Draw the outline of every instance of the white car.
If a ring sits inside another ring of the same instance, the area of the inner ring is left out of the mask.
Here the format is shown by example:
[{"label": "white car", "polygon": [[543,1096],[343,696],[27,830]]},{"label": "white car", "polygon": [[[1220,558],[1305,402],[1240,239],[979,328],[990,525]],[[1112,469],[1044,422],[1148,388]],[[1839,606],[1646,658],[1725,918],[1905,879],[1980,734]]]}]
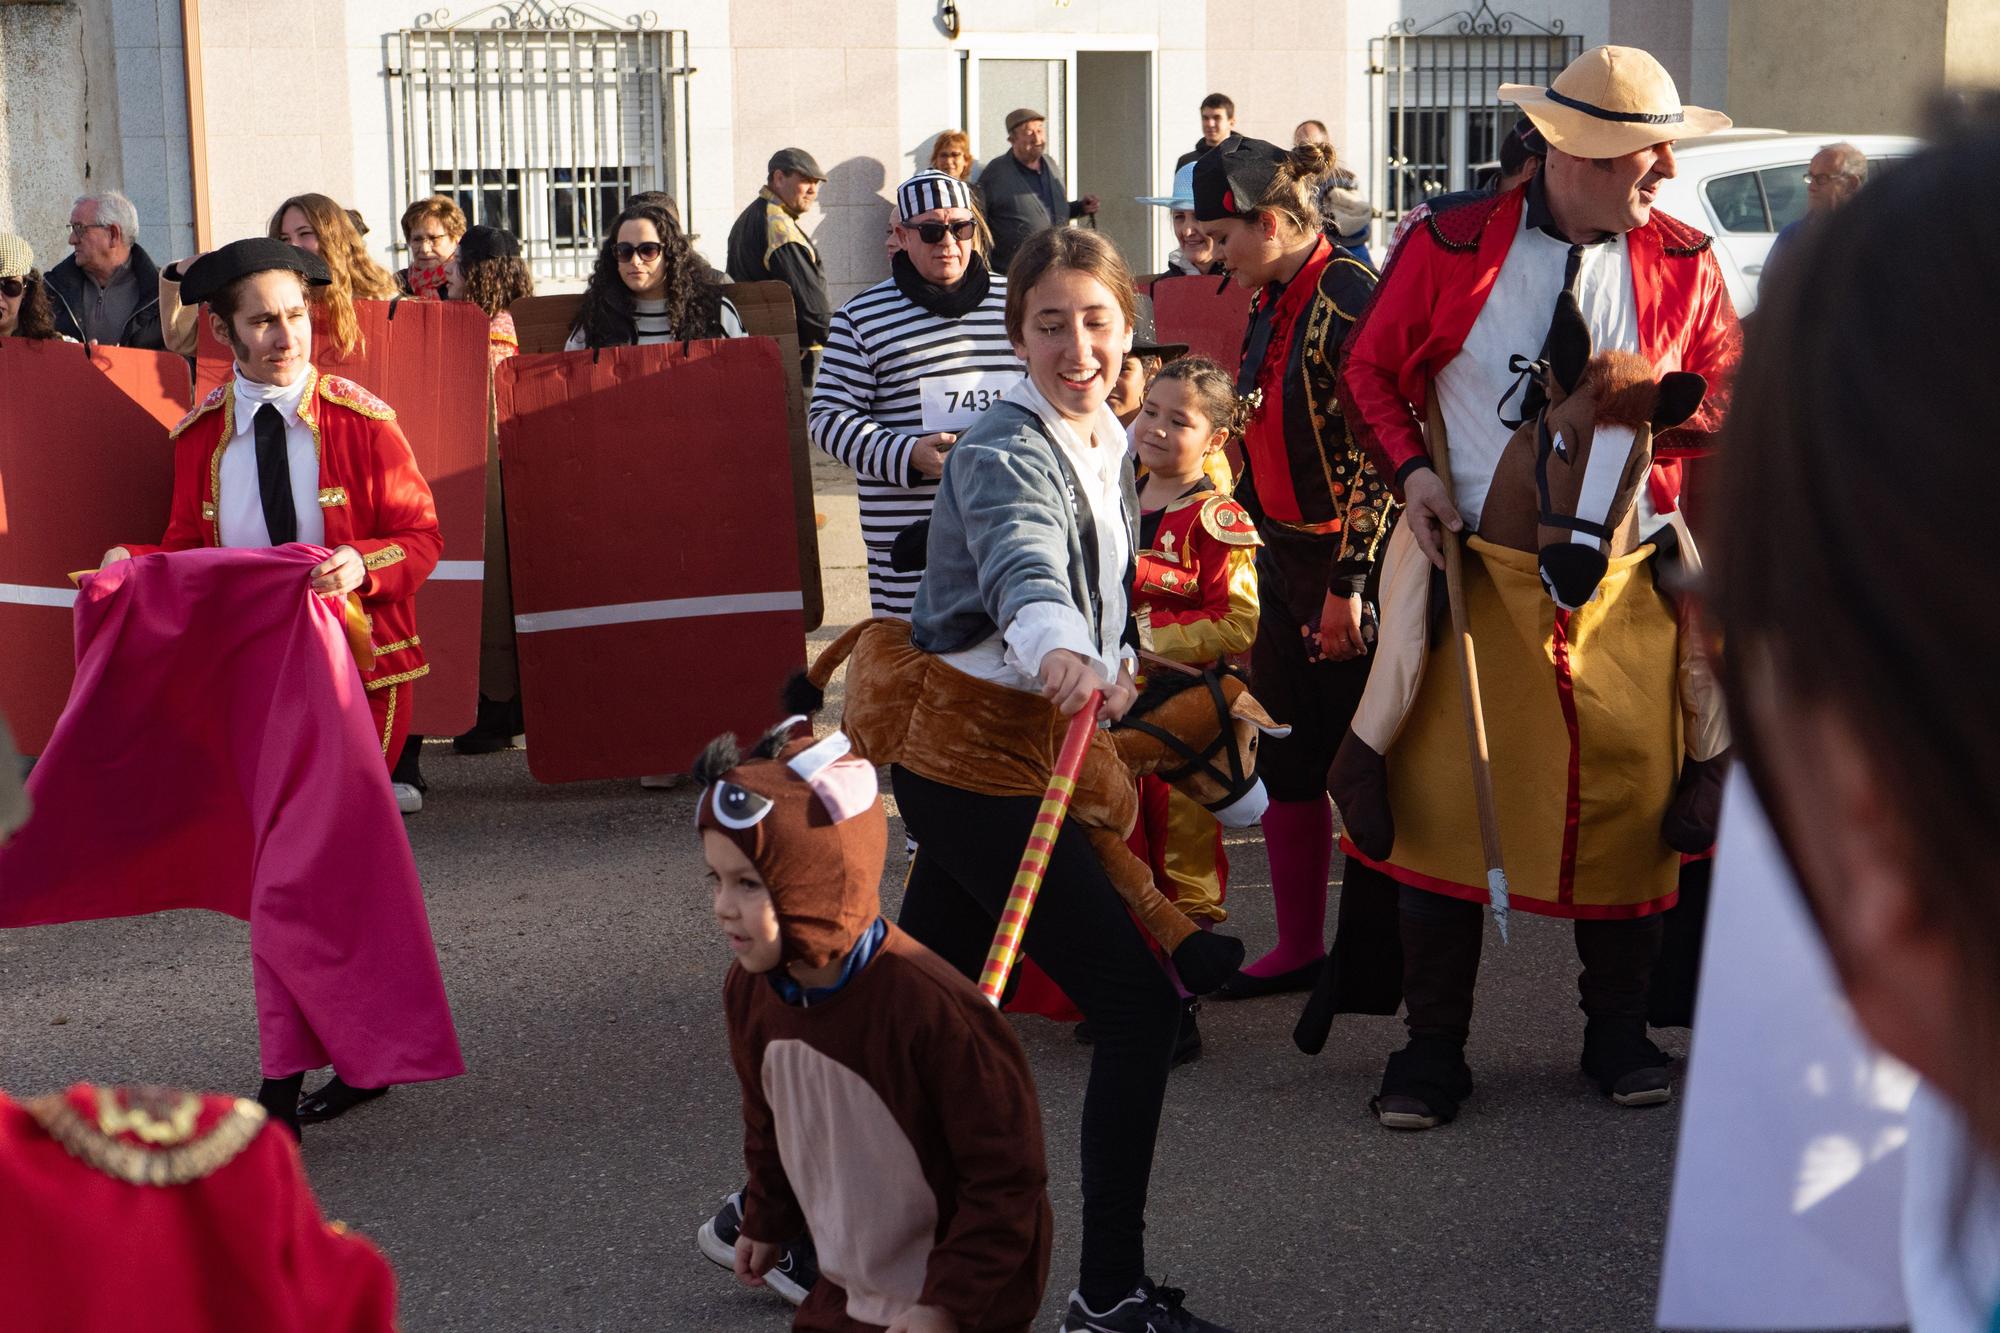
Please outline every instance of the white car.
[{"label": "white car", "polygon": [[1904,136],[1798,133],[1753,129],[1735,129],[1675,146],[1677,177],[1661,182],[1654,206],[1676,218],[1711,234],[1725,280],[1739,316],[1754,310],[1763,266],[1779,230],[1805,214],[1807,166],[1822,147],[1838,142],[1852,143],[1868,158],[1870,179],[1919,150],[1922,141]]}]

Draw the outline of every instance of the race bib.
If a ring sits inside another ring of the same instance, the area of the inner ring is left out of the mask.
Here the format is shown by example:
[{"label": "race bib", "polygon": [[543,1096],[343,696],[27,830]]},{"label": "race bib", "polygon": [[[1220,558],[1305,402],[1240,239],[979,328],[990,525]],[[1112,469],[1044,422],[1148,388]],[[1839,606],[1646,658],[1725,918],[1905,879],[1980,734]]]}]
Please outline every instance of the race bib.
[{"label": "race bib", "polygon": [[985,409],[1000,401],[1023,378],[1019,371],[987,371],[925,377],[920,385],[922,430],[925,434],[942,431],[961,432]]}]

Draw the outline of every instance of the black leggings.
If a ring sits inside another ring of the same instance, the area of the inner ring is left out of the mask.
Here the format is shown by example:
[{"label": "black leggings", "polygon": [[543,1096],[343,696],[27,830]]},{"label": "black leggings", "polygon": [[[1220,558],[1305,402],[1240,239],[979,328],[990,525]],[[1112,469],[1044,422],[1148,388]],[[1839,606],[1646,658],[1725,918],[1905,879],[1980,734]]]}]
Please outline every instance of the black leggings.
[{"label": "black leggings", "polygon": [[[1144,1275],[1144,1216],[1155,1142],[1179,1021],[1180,1002],[1168,976],[1147,946],[1082,832],[1065,822],[1024,937],[1024,952],[1064,991],[1088,1019],[1095,1037],[1081,1123],[1082,1230],[1079,1286],[1088,1299],[1123,1298]],[[1040,797],[991,797],[935,782],[896,766],[891,783],[908,830],[918,844],[898,925],[971,978],[978,974],[1040,803]]]}]

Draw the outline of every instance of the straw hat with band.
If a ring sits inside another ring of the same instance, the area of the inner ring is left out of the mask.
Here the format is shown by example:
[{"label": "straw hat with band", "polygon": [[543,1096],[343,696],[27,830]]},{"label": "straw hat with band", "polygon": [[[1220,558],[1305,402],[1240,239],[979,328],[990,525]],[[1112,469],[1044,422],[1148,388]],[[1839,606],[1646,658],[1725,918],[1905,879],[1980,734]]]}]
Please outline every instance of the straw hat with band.
[{"label": "straw hat with band", "polygon": [[1606,45],[1587,50],[1570,63],[1547,88],[1516,84],[1501,84],[1497,97],[1518,104],[1550,146],[1578,158],[1597,159],[1619,157],[1660,143],[1702,137],[1730,128],[1733,122],[1721,112],[1682,104],[1673,78],[1650,53],[1636,48]]}]

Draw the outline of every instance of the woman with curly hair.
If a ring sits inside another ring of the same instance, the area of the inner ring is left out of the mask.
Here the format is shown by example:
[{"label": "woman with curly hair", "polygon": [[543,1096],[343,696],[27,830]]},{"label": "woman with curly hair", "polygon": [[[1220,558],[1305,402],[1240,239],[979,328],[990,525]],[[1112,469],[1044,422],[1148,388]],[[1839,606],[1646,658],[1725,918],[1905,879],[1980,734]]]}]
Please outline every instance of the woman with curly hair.
[{"label": "woman with curly hair", "polygon": [[41,272],[33,266],[32,250],[24,239],[13,235],[0,235],[0,336],[40,340],[62,338],[53,325],[52,309]]},{"label": "woman with curly hair", "polygon": [[348,356],[360,342],[360,331],[353,305],[355,299],[388,299],[399,294],[392,276],[368,254],[367,249],[347,210],[324,194],[308,193],[285,199],[272,214],[266,234],[319,255],[327,264],[333,281],[315,297],[314,326],[326,332],[338,357]]},{"label": "woman with curly hair", "polygon": [[609,228],[564,350],[743,336],[744,328],[736,308],[721,294],[725,279],[694,252],[684,232],[665,208],[637,200],[628,203]]},{"label": "woman with curly hair", "polygon": [[468,228],[458,241],[456,251],[445,261],[445,297],[469,301],[485,312],[491,323],[490,363],[494,367],[520,350],[509,308],[514,301],[534,295],[533,277],[523,258],[519,241],[510,231],[481,225]]}]

